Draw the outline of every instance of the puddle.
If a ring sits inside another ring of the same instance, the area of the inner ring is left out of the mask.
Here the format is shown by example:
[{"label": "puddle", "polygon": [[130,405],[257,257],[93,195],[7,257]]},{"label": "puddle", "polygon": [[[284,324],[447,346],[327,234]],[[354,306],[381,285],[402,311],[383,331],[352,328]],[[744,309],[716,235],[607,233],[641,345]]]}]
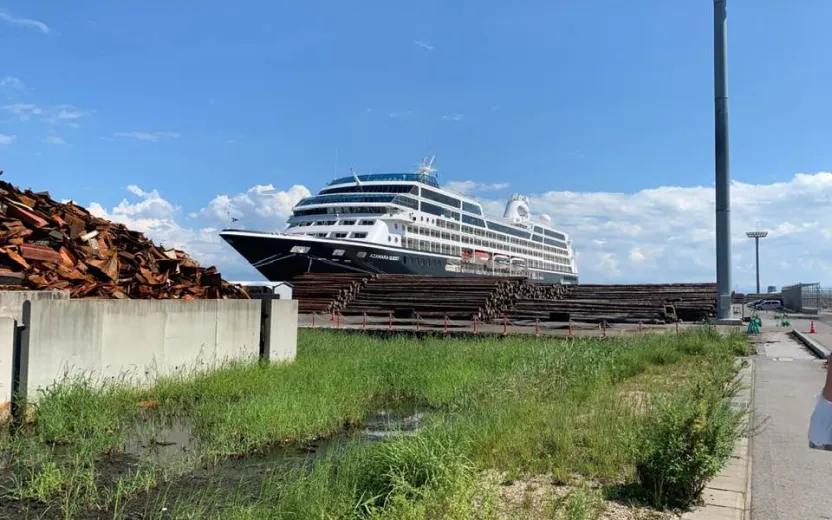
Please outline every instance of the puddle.
[{"label": "puddle", "polygon": [[[125,449],[126,455],[140,459],[149,460],[159,465],[166,466],[199,457],[202,446],[189,421],[181,417],[166,420],[147,414],[129,427]],[[418,410],[379,410],[372,413],[363,420],[361,429],[350,434],[344,434],[292,447],[277,448],[255,458],[274,461],[285,459],[287,463],[300,462],[320,457],[332,449],[356,439],[360,442],[376,442],[399,435],[412,436],[421,430],[426,420],[426,414]],[[255,462],[252,456],[233,461],[237,463]]]},{"label": "puddle", "polygon": [[146,417],[130,426],[125,445],[125,454],[139,459],[149,460],[161,466],[168,466],[198,457],[200,445],[189,421],[180,417],[165,420],[157,417]]},{"label": "puddle", "polygon": [[402,435],[414,435],[420,431],[424,424],[425,418],[425,414],[417,410],[378,411],[365,419],[363,428],[360,434],[360,439],[364,441],[379,441],[393,436]]}]

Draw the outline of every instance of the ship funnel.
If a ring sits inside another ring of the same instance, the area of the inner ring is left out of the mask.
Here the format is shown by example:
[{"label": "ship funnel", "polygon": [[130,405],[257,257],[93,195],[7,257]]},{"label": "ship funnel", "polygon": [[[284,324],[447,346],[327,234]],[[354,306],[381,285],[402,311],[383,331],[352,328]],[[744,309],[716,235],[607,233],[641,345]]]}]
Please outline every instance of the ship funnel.
[{"label": "ship funnel", "polygon": [[503,218],[514,223],[524,223],[529,221],[529,207],[528,198],[519,194],[515,194],[510,197],[504,213]]}]

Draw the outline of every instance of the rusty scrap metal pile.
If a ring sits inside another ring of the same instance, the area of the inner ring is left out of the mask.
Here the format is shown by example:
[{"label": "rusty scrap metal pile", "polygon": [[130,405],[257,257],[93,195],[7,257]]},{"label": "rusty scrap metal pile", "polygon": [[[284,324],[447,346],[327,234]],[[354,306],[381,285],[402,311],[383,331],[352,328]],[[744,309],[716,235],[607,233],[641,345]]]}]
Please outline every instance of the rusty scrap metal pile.
[{"label": "rusty scrap metal pile", "polygon": [[339,312],[344,315],[386,316],[390,313],[399,319],[434,318],[497,320],[505,317],[516,322],[523,321],[613,323],[666,323],[676,321],[699,321],[715,315],[716,284],[567,285],[553,284],[534,284],[517,277],[449,277],[422,275],[315,274],[295,278],[293,293],[298,300],[301,312]]},{"label": "rusty scrap metal pile", "polygon": [[72,203],[59,203],[51,199],[48,193],[25,192],[8,183],[0,181],[0,289],[54,289],[69,290],[71,298],[165,299],[248,298],[243,290],[224,281],[214,267],[202,268],[182,251],[161,249],[139,232],[129,230],[123,225],[92,216],[88,211]]}]

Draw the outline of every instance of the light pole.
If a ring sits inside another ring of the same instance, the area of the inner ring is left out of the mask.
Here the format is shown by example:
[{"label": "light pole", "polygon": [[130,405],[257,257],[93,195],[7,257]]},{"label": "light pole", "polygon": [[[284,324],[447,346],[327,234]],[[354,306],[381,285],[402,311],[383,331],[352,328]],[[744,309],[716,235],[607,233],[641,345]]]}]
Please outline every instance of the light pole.
[{"label": "light pole", "polygon": [[760,294],[760,281],[759,258],[759,240],[766,237],[768,232],[766,231],[754,231],[750,232],[746,232],[747,237],[755,239],[756,265],[756,284],[757,294]]},{"label": "light pole", "polygon": [[728,132],[727,85],[727,27],[726,0],[714,0],[714,89],[715,111],[715,196],[716,218],[716,248],[717,318],[720,321],[732,320],[731,283],[730,201],[729,145]]}]

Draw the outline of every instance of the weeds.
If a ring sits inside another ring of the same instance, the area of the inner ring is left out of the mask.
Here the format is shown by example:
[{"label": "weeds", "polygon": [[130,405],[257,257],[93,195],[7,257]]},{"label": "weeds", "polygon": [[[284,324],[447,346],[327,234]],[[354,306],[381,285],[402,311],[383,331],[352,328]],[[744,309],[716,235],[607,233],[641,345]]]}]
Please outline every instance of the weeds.
[{"label": "weeds", "polygon": [[735,373],[723,365],[716,365],[699,374],[685,385],[679,392],[660,398],[643,423],[635,442],[637,475],[651,503],[657,507],[678,507],[687,508],[697,500],[709,480],[717,475],[732,452],[734,441],[739,434],[744,412],[736,412],[731,408],[729,399],[735,395],[737,386],[730,383]]},{"label": "weeds", "polygon": [[[709,328],[685,333],[573,341],[521,338],[458,340],[380,339],[322,331],[301,331],[297,361],[291,365],[266,365],[254,362],[229,363],[216,371],[160,378],[151,389],[138,390],[116,382],[100,387],[83,378],[73,378],[46,390],[40,397],[33,423],[15,436],[0,435],[0,450],[12,458],[14,499],[66,505],[62,515],[70,519],[91,508],[127,512],[152,488],[148,519],[166,507],[172,518],[425,518],[486,518],[495,495],[474,476],[478,470],[492,468],[515,475],[548,473],[565,482],[571,474],[612,481],[640,477],[647,487],[661,490],[659,502],[669,502],[668,488],[688,489],[681,495],[695,494],[700,480],[717,469],[732,434],[730,418],[720,404],[734,355],[746,353],[742,335],[724,337]],[[258,479],[254,493],[232,495],[197,489],[197,493],[168,495],[162,482],[174,480],[194,465],[167,467],[149,464],[144,453],[126,454],[127,469],[115,473],[101,467],[100,461],[128,450],[138,433],[155,441],[161,434],[135,425],[176,420],[185,422],[194,438],[195,462],[213,462],[271,452],[276,446],[299,446],[310,441],[349,433],[375,410],[402,407],[424,410],[433,426],[413,438],[366,444],[353,441],[320,460]],[[563,506],[574,519],[592,513],[595,495],[584,489]],[[694,465],[679,461],[693,444],[702,455]],[[702,423],[693,440],[679,433],[681,428]],[[683,392],[697,392],[697,408]],[[677,469],[662,471],[668,461],[676,461]],[[699,381],[681,390],[680,380]]]}]

